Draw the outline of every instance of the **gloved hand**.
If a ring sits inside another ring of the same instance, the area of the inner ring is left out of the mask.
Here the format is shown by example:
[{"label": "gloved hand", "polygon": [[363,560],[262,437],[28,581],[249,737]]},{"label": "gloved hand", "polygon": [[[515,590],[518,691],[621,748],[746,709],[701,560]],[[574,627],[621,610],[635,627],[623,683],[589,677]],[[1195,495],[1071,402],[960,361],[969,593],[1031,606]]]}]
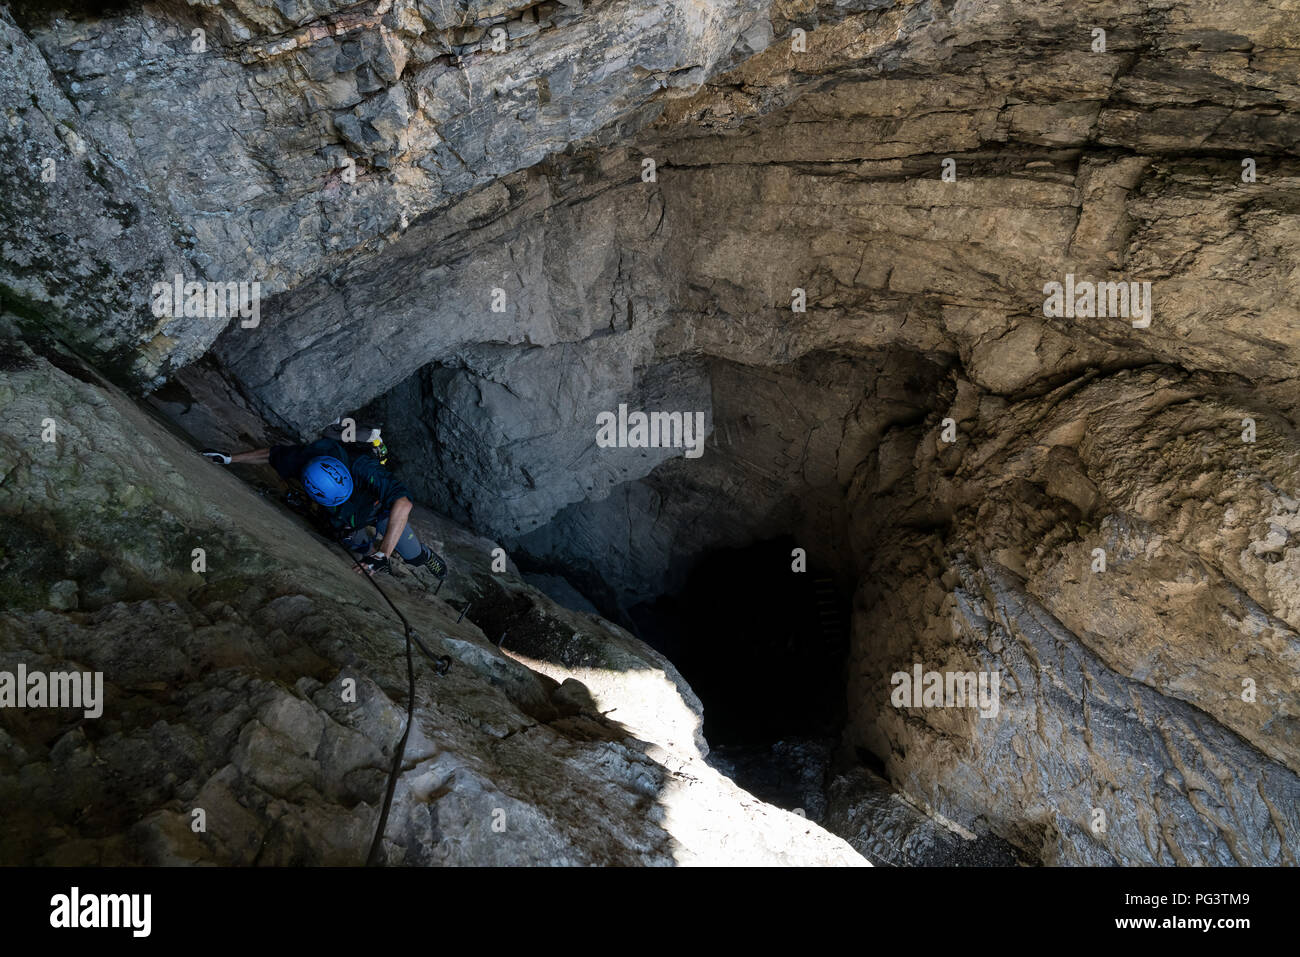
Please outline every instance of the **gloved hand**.
[{"label": "gloved hand", "polygon": [[383,552],[377,551],[367,557],[359,561],[358,571],[364,570],[365,573],[372,576],[378,572],[390,570],[388,559]]},{"label": "gloved hand", "polygon": [[229,455],[212,449],[202,449],[200,454],[217,464],[226,465],[230,465],[232,460]]}]

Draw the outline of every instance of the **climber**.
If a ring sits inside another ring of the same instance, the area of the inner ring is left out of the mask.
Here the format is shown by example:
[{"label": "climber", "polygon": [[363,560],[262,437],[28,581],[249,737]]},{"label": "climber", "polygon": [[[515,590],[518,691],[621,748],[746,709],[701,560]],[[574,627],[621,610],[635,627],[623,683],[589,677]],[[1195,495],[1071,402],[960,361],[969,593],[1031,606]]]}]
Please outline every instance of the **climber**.
[{"label": "climber", "polygon": [[[201,450],[204,456],[220,464],[269,464],[287,481],[297,481],[322,512],[341,543],[358,556],[359,569],[371,574],[388,569],[388,558],[396,551],[409,566],[427,565],[439,580],[446,576],[447,566],[443,559],[418,540],[407,521],[413,505],[409,492],[374,456],[364,451],[352,455],[342,442],[326,437],[306,445],[279,445],[231,455],[210,449]],[[371,525],[381,539],[377,544],[367,530]]]}]

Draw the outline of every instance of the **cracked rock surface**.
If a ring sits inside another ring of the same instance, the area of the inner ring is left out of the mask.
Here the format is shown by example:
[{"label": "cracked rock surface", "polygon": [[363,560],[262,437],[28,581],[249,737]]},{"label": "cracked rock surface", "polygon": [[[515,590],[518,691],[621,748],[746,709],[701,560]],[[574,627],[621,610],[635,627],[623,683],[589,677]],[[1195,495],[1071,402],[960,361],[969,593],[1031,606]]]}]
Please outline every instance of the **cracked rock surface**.
[{"label": "cracked rock surface", "polygon": [[[460,656],[448,679],[423,678],[421,731],[398,797],[391,860],[705,861],[718,852],[704,807],[742,830],[771,814],[703,766],[698,700],[671,666],[623,628],[559,605],[517,578],[483,573],[488,539],[571,581],[613,619],[680,588],[701,555],[790,534],[854,597],[844,726],[822,823],[881,863],[1296,864],[1300,759],[1299,273],[1300,25],[1289,2],[959,0],[468,2],[131,3],[110,17],[53,17],[22,3],[0,13],[0,151],[18,179],[0,200],[0,297],[26,340],[52,333],[116,379],[159,389],[153,403],[200,441],[253,446],[273,435],[310,436],[341,414],[381,418],[406,482],[441,519],[420,519],[475,571],[450,600],[478,602],[481,631],[404,584],[402,600]],[[0,372],[0,388],[24,413],[6,419],[6,574],[14,648],[53,659],[123,645],[115,731],[22,726],[1,785],[42,797],[14,858],[148,858],[342,861],[362,846],[404,693],[399,631],[370,632],[373,598],[320,555],[299,583],[284,574],[301,550],[204,512],[245,491],[181,461],[146,478],[121,450],[144,426],[97,419],[63,449],[54,478],[36,468],[40,419],[135,415],[120,396],[32,357]],[[260,326],[149,313],[148,288],[173,275],[264,283]],[[595,416],[620,406],[700,411],[709,437],[703,453],[595,446]],[[892,704],[892,675],[924,670],[996,670],[1003,680],[999,714]],[[1047,315],[1044,286],[1066,280],[1151,283],[1152,319]],[[798,843],[781,816],[756,855],[841,861],[847,846],[814,828]],[[121,818],[78,816],[91,795],[57,786],[62,766],[86,768],[98,787],[136,795]],[[200,532],[239,569],[195,590],[185,557]],[[226,824],[195,837],[185,817],[199,795]],[[529,823],[517,847],[489,830],[496,807]],[[367,681],[352,711],[337,706],[342,669]],[[107,769],[158,765],[148,784],[115,783]],[[140,634],[177,636],[132,664]],[[30,543],[52,534],[65,554],[39,561]]]},{"label": "cracked rock surface", "polygon": [[[90,719],[74,709],[9,709],[0,714],[0,805],[6,809],[0,859],[9,864],[361,864],[365,860],[407,702],[403,628],[382,600],[337,551],[288,512],[202,458],[100,377],[67,356],[51,362],[9,337],[0,392],[0,510],[4,517],[0,557],[0,671],[103,672],[102,716]],[[383,585],[433,652],[453,659],[448,675],[437,678],[418,652],[415,718],[385,836],[384,859],[393,864],[865,864],[847,844],[804,819],[757,800],[706,765],[701,748],[699,702],[669,663],[614,625],[557,606],[515,576],[489,573],[493,543],[423,514],[419,532],[446,554],[458,574],[435,598],[422,570],[403,568]],[[457,613],[469,600],[491,605],[495,624],[515,633],[502,652],[469,617]],[[57,440],[41,441],[42,419],[57,422]],[[206,571],[194,571],[194,548],[203,548]]]}]

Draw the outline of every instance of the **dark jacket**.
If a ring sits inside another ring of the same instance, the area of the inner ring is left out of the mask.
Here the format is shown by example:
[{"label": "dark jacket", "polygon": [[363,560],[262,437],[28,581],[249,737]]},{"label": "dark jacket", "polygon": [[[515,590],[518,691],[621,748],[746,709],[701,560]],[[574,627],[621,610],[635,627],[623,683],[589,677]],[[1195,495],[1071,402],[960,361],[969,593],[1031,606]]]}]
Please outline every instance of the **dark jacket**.
[{"label": "dark jacket", "polygon": [[383,467],[364,446],[354,446],[352,452],[347,445],[332,439],[322,438],[308,445],[274,446],[270,448],[269,461],[282,478],[297,482],[308,461],[319,456],[329,456],[338,459],[348,466],[353,478],[353,491],[350,497],[339,506],[327,507],[318,505],[336,531],[344,533],[373,524],[387,516],[395,502],[401,497],[412,498],[404,485]]}]

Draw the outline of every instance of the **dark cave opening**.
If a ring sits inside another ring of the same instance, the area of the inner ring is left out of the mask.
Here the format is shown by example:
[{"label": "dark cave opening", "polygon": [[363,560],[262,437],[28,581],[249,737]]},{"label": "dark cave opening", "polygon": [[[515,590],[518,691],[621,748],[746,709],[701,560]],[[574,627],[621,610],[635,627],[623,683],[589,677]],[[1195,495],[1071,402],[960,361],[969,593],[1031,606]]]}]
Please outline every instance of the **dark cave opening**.
[{"label": "dark cave opening", "polygon": [[[714,766],[759,798],[787,809],[801,808],[815,821],[824,802],[825,780],[845,722],[850,610],[844,541],[836,537],[841,506],[832,476],[820,476],[816,492],[803,487],[807,479],[789,475],[786,494],[761,503],[732,502],[713,515],[709,506],[674,507],[717,494],[720,473],[691,471],[675,460],[619,487],[624,497],[594,497],[564,507],[527,533],[509,534],[511,514],[480,494],[488,486],[525,496],[534,489],[534,475],[520,466],[527,488],[518,485],[514,470],[499,470],[500,451],[493,452],[451,407],[447,382],[432,383],[431,376],[460,375],[472,362],[433,365],[360,412],[367,422],[384,422],[394,468],[432,508],[483,534],[501,536],[524,579],[567,607],[595,613],[627,629],[672,662],[704,705],[703,731]],[[785,401],[832,402],[837,422],[858,414],[864,379],[883,395],[880,416],[891,422],[912,423],[940,388],[938,366],[866,356],[822,356],[799,370],[802,392],[782,379],[767,391]],[[750,477],[755,462],[766,462],[792,441],[752,426],[712,445],[712,456]],[[751,421],[725,412],[754,390],[755,375],[726,365],[713,369],[712,408],[725,422]],[[712,526],[752,528],[761,540],[744,546],[712,549],[702,541],[693,555],[686,529],[699,520],[709,527],[704,540],[723,538]],[[658,522],[659,537],[638,547],[612,538],[640,520]],[[795,571],[792,551],[811,545],[807,568]],[[787,531],[796,526],[813,530],[797,537]],[[507,432],[493,437],[513,449]],[[563,481],[543,468],[544,482]]]},{"label": "dark cave opening", "polygon": [[845,665],[849,634],[849,602],[832,575],[810,559],[806,571],[793,570],[795,540],[781,537],[738,548],[711,551],[696,561],[681,590],[628,610],[637,634],[673,662],[704,704],[704,730],[714,764],[756,796],[785,808],[801,808],[815,819],[822,800],[823,779],[845,716]]}]

